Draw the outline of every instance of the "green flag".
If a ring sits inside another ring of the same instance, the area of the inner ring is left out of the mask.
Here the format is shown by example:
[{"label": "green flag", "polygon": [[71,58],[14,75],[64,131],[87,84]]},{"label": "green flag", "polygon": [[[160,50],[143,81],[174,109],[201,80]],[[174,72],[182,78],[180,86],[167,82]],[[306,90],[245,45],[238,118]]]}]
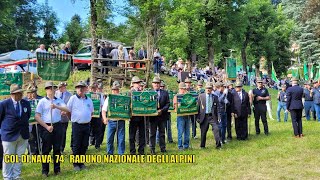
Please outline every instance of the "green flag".
[{"label": "green flag", "polygon": [[132,116],[157,116],[158,114],[158,110],[156,109],[160,106],[158,102],[158,96],[157,92],[153,91],[141,91],[143,92],[137,91],[133,91],[132,94],[132,102],[131,106],[132,110]]},{"label": "green flag", "polygon": [[37,52],[37,70],[38,74],[43,80],[60,81],[65,81],[69,78],[71,66],[71,61],[72,57],[71,55],[61,54],[55,54],[47,53]]},{"label": "green flag", "polygon": [[297,67],[293,67],[292,70],[292,77],[298,78],[299,80],[299,69]]},{"label": "green flag", "polygon": [[5,98],[10,97],[10,88],[11,84],[17,84],[22,86],[23,84],[23,78],[22,73],[3,73],[5,74],[0,74],[0,99],[4,99]]},{"label": "green flag", "polygon": [[230,79],[235,79],[237,78],[236,63],[236,59],[231,58],[227,58],[226,60],[226,64],[227,78]]},{"label": "green flag", "polygon": [[117,95],[109,94],[108,97],[108,118],[112,120],[130,120],[130,115],[131,111],[130,106],[131,98],[127,96]]},{"label": "green flag", "polygon": [[308,62],[304,61],[304,78],[307,82],[309,80],[308,67],[307,63]]},{"label": "green flag", "polygon": [[314,66],[312,64],[310,72],[310,79],[313,79],[314,77]]},{"label": "green flag", "polygon": [[314,80],[318,81],[320,77],[320,66],[317,66],[316,69],[316,74]]},{"label": "green flag", "polygon": [[186,94],[177,94],[178,107],[177,108],[177,116],[181,116],[192,115],[199,113],[198,112],[197,100],[198,96],[197,94],[188,93]]},{"label": "green flag", "polygon": [[96,93],[90,92],[85,94],[92,100],[94,108],[93,116],[91,117],[94,117],[99,118],[100,116],[101,110],[100,105],[101,107],[101,95],[102,97],[101,93]]},{"label": "green flag", "polygon": [[278,80],[277,77],[274,67],[272,62],[272,72],[271,79],[277,83],[280,81]]}]

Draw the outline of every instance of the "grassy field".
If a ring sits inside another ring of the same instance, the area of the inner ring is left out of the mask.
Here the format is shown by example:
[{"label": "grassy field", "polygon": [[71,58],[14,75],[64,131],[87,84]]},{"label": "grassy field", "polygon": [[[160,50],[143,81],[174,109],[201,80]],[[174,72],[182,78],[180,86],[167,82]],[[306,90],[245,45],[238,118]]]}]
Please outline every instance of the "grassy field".
[{"label": "grassy field", "polygon": [[[50,167],[49,179],[210,179],[313,179],[319,179],[320,175],[319,160],[320,145],[319,138],[320,124],[315,121],[306,121],[303,118],[303,126],[305,137],[299,139],[293,138],[293,132],[290,118],[288,123],[272,121],[268,118],[270,136],[260,135],[255,135],[254,124],[253,118],[249,120],[251,133],[248,141],[238,141],[234,139],[230,142],[224,145],[221,150],[216,150],[212,131],[208,130],[207,141],[207,149],[199,149],[200,139],[191,140],[192,149],[182,152],[177,149],[177,139],[176,116],[172,115],[172,124],[174,144],[167,144],[168,154],[193,154],[197,157],[194,164],[158,164],[154,163],[132,164],[125,163],[119,164],[87,164],[88,169],[80,172],[74,172],[72,164],[68,162],[61,164],[61,175],[57,176],[53,176],[53,164]],[[24,164],[22,171],[22,179],[42,179],[41,172],[41,164]],[[106,154],[105,138],[101,150],[97,151],[93,145],[89,147],[88,154]],[[273,97],[272,105],[273,109],[273,118],[276,119],[276,112],[277,102],[275,99],[277,91],[270,90]],[[164,77],[165,81],[169,84],[170,89],[177,87],[174,78]],[[70,144],[71,130],[69,125],[68,133],[67,148],[66,153],[70,154]],[[126,123],[126,152],[128,153],[129,146],[128,137],[128,123]],[[80,73],[82,77],[87,77],[89,73]],[[198,137],[200,134],[199,125],[197,131]],[[155,151],[160,152],[159,147]],[[72,84],[71,79],[68,83]],[[263,129],[262,124],[259,126]],[[234,131],[232,136],[235,137]]]}]

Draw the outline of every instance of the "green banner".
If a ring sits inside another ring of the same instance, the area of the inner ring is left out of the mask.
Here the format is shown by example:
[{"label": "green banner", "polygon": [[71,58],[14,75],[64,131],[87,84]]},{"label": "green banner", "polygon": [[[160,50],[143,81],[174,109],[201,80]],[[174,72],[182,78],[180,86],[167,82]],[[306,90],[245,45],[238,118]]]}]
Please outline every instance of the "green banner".
[{"label": "green banner", "polygon": [[71,55],[61,54],[57,54],[45,53],[37,52],[37,70],[38,74],[43,80],[52,81],[65,81],[69,78],[71,66],[71,61],[72,57]]},{"label": "green banner", "polygon": [[271,79],[277,83],[280,81],[278,80],[277,77],[274,67],[272,62],[272,70]]},{"label": "green banner", "polygon": [[176,93],[172,91],[168,91],[169,95],[170,103],[169,112],[173,112],[174,108],[173,99]]},{"label": "green banner", "polygon": [[101,104],[101,94],[99,93],[94,93],[90,92],[90,93],[85,94],[92,100],[94,109],[93,116],[91,117],[95,117],[99,118],[100,117],[101,107],[100,108]]},{"label": "green banner", "polygon": [[299,79],[300,78],[299,73],[299,68],[297,67],[293,67],[292,70],[292,77],[298,78]]},{"label": "green banner", "polygon": [[177,110],[177,116],[180,116],[193,115],[198,113],[197,100],[198,96],[195,94],[188,93],[186,94],[177,94],[177,101],[178,105]]},{"label": "green banner", "polygon": [[117,95],[109,94],[108,97],[108,118],[111,120],[130,120],[130,108],[131,98],[127,96]]},{"label": "green banner", "polygon": [[158,98],[157,92],[153,91],[143,91],[141,92],[137,91],[133,91],[132,94],[132,102],[131,106],[132,110],[132,116],[157,116],[158,114],[157,108],[158,104],[157,98]]},{"label": "green banner", "polygon": [[10,88],[11,84],[18,84],[22,86],[23,84],[23,78],[22,73],[3,73],[5,74],[0,74],[0,99],[4,99],[10,96]]},{"label": "green banner", "polygon": [[304,61],[304,69],[303,67],[304,73],[304,80],[308,81],[309,79],[308,65],[306,61]]},{"label": "green banner", "polygon": [[231,58],[227,58],[226,60],[226,64],[227,78],[230,79],[235,79],[237,78],[236,63],[236,59]]},{"label": "green banner", "polygon": [[31,115],[29,120],[29,124],[34,124],[38,122],[35,120],[35,113],[37,105],[38,105],[39,99],[34,99],[36,100],[29,100],[31,108]]}]

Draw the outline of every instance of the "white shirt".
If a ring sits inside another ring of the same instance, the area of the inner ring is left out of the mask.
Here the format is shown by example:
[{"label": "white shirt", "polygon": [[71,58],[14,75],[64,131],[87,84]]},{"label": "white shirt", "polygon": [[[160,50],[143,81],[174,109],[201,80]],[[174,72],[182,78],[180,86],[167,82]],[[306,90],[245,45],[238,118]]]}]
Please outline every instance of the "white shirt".
[{"label": "white shirt", "polygon": [[47,52],[46,49],[41,50],[43,49],[39,48],[38,48],[37,47],[36,52]]},{"label": "white shirt", "polygon": [[108,96],[104,102],[102,109],[103,111],[107,112],[108,110],[108,104],[109,98]]},{"label": "white shirt", "polygon": [[12,98],[11,98],[13,102],[14,108],[16,109],[18,103],[19,105],[20,115],[21,117],[22,111],[21,102],[20,101],[18,102],[16,101]]},{"label": "white shirt", "polygon": [[36,108],[36,113],[38,113],[41,115],[41,119],[46,123],[56,123],[61,121],[61,110],[57,109],[58,108],[52,109],[52,122],[51,119],[51,103],[52,103],[58,106],[66,107],[66,105],[62,99],[58,98],[53,99],[53,101],[49,100],[46,96],[39,101],[39,102]]},{"label": "white shirt", "polygon": [[88,123],[91,121],[91,117],[94,110],[93,104],[92,100],[88,97],[82,98],[77,95],[73,95],[69,100],[67,106],[69,110],[71,113],[71,120],[72,122],[76,122],[80,124]]}]

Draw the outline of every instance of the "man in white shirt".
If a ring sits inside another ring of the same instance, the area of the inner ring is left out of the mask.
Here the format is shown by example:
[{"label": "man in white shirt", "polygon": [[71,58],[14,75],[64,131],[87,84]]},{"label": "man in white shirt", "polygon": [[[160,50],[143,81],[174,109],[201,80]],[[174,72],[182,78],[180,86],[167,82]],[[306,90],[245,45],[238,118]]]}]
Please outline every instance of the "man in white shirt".
[{"label": "man in white shirt", "polygon": [[[67,105],[68,108],[71,114],[72,128],[72,147],[73,155],[85,155],[89,144],[90,126],[91,117],[92,117],[94,110],[93,103],[91,99],[85,95],[85,94],[87,90],[87,86],[85,82],[81,81],[75,86],[77,94],[72,96],[71,97]],[[79,171],[84,169],[87,167],[82,163],[73,163],[75,171]]]},{"label": "man in white shirt", "polygon": [[[57,157],[61,155],[60,149],[62,140],[62,130],[63,128],[61,122],[61,111],[69,112],[63,100],[54,96],[57,86],[52,83],[54,82],[46,82],[45,85],[46,97],[42,98],[39,102],[36,109],[35,119],[41,126],[39,128],[43,144],[42,145],[42,149],[43,155],[48,155],[53,148],[54,173],[57,176],[60,172],[60,163],[56,161]],[[49,163],[42,163],[42,173],[44,177],[48,177],[49,169]]]},{"label": "man in white shirt", "polygon": [[46,45],[42,44],[39,46],[40,47],[36,49],[36,52],[45,52],[43,53],[47,52],[45,48],[45,46]]}]

